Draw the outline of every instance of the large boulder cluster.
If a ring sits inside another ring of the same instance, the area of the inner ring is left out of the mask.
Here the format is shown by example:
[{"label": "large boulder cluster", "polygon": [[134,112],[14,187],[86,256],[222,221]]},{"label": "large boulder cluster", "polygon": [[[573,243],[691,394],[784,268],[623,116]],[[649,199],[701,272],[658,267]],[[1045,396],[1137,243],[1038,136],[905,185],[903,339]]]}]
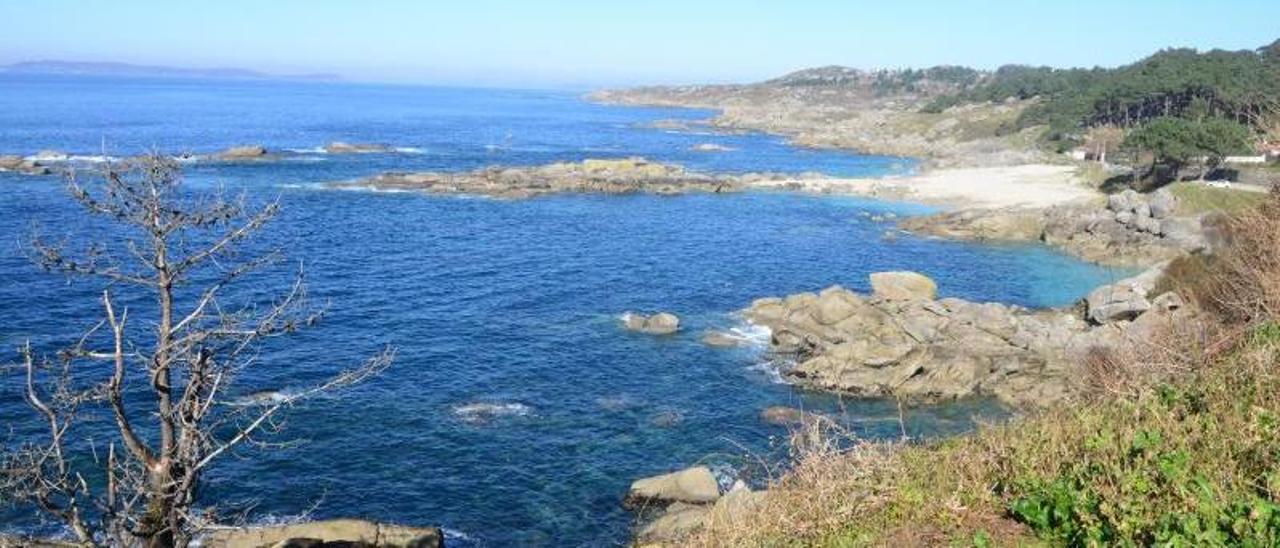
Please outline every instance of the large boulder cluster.
[{"label": "large boulder cluster", "polygon": [[719,484],[710,469],[705,466],[696,466],[684,470],[637,480],[632,484],[624,501],[624,506],[652,517],[637,533],[637,540],[644,542],[668,542],[675,541],[697,530],[715,513],[724,517],[744,516],[753,505],[758,503],[764,492],[751,490],[743,482],[738,482],[722,495]]},{"label": "large boulder cluster", "polygon": [[1015,208],[993,209],[971,209],[906,219],[899,223],[900,228],[915,233],[941,237],[976,240],[1040,241],[1092,262],[1121,265],[1145,265],[1170,259],[1182,254],[1205,251],[1210,245],[1201,217],[1179,215],[1177,198],[1165,188],[1149,194],[1143,194],[1130,190],[1108,196],[1105,204],[1077,204],[1054,207],[1043,210]]},{"label": "large boulder cluster", "polygon": [[899,286],[882,283],[886,279],[928,279],[916,273],[883,273],[873,275],[873,294],[864,296],[835,285],[820,292],[756,300],[743,314],[753,322],[771,328],[771,351],[791,364],[783,373],[799,385],[869,397],[893,397],[928,401],[986,394],[1018,407],[1047,405],[1070,394],[1074,375],[1091,349],[1122,344],[1132,323],[1153,321],[1181,307],[1169,297],[1147,302],[1147,294],[1161,271],[1155,268],[1136,279],[1119,282],[1106,296],[1091,296],[1085,317],[1073,310],[1034,310],[994,303],[975,303],[955,298],[935,299],[930,281],[915,292],[903,292]]},{"label": "large boulder cluster", "polygon": [[1146,264],[1172,258],[1183,253],[1204,251],[1210,246],[1200,217],[1178,216],[1178,201],[1174,195],[1165,188],[1149,194],[1143,194],[1130,190],[1108,196],[1106,208],[1100,209],[1084,206],[1051,208],[1047,213],[1043,238],[1046,243],[1061,247],[1087,260],[1102,262],[1120,262],[1132,264]]}]

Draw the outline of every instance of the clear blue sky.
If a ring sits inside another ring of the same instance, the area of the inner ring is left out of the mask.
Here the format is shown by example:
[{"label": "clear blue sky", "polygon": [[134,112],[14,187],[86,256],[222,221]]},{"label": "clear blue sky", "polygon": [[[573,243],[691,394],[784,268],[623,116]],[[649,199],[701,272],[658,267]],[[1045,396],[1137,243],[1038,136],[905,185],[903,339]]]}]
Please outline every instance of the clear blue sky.
[{"label": "clear blue sky", "polygon": [[211,1],[107,0],[0,0],[0,64],[39,59],[113,61],[198,67],[228,66],[278,72],[335,72],[353,80],[540,87],[759,80],[799,68],[832,63],[867,68],[960,64],[989,68],[1010,62],[1065,66],[1120,65],[1166,46],[1237,49],[1254,48],[1280,37],[1277,0],[939,1],[734,0],[562,1],[554,2],[479,0],[430,1],[224,0]]}]

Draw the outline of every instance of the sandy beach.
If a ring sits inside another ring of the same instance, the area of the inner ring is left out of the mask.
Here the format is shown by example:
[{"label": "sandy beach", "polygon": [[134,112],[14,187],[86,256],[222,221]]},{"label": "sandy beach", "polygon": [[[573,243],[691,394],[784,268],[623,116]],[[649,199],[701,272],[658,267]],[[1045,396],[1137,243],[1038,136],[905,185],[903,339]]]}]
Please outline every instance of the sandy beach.
[{"label": "sandy beach", "polygon": [[1043,208],[1061,204],[1086,201],[1099,198],[1100,194],[1087,186],[1076,174],[1073,166],[1038,164],[1018,165],[1020,166],[939,169],[916,175],[894,178],[856,179],[822,178],[761,181],[756,185],[768,188],[789,188],[822,193],[859,195],[912,201],[951,208],[979,207],[984,208]]}]

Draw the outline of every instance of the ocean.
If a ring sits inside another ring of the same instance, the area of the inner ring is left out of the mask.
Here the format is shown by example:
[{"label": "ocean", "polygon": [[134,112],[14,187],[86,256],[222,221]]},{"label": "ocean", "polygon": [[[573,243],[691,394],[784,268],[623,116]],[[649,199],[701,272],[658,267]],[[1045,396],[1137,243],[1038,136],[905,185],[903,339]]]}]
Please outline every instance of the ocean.
[{"label": "ocean", "polygon": [[[1093,287],[1127,273],[1081,262],[1039,245],[981,245],[894,234],[892,217],[930,212],[925,206],[863,199],[762,192],[667,197],[566,195],[516,201],[327,189],[323,184],[394,170],[455,170],[637,156],[711,173],[816,172],[845,176],[889,176],[914,170],[913,160],[791,147],[779,137],[754,133],[733,134],[657,122],[705,120],[710,111],[602,106],[569,92],[362,85],[51,76],[0,76],[0,153],[33,154],[49,148],[81,157],[125,156],[148,151],[205,153],[252,142],[286,153],[278,162],[187,165],[186,189],[244,193],[251,202],[279,199],[283,210],[253,245],[284,248],[293,262],[251,280],[245,294],[284,288],[299,263],[306,269],[311,300],[325,303],[330,314],[317,327],[265,346],[231,393],[297,389],[392,345],[398,357],[388,372],[360,386],[289,410],[275,449],[246,448],[212,468],[203,501],[262,524],[298,518],[356,517],[446,528],[450,546],[606,546],[626,543],[632,516],[619,505],[631,480],[700,463],[709,464],[726,483],[738,478],[758,484],[769,479],[759,463],[784,460],[786,429],[760,422],[762,408],[783,404],[832,414],[866,439],[899,437],[899,411],[895,402],[844,398],[799,390],[782,383],[759,345],[732,349],[708,348],[698,340],[707,329],[735,329],[760,337],[734,314],[755,299],[839,285],[866,292],[869,272],[914,269],[937,279],[942,295],[1039,307],[1069,305]],[[57,178],[0,173],[0,362],[12,363],[23,340],[49,351],[73,340],[96,321],[101,283],[41,272],[29,259],[30,236],[113,239],[123,234],[101,219],[85,219]],[[975,399],[906,409],[905,430],[916,439],[972,430],[976,419],[1005,416],[992,401]],[[35,417],[22,401],[20,375],[0,369],[0,417],[10,445],[31,438]],[[684,328],[672,337],[653,337],[621,330],[621,313],[664,311],[680,314]],[[25,508],[0,508],[0,531],[50,534],[60,531]],[[333,155],[319,149],[331,141],[386,143],[390,153]],[[81,428],[101,445],[111,438],[103,423],[89,419]],[[122,295],[121,301],[142,311],[147,302]],[[728,151],[695,151],[708,142]]]}]

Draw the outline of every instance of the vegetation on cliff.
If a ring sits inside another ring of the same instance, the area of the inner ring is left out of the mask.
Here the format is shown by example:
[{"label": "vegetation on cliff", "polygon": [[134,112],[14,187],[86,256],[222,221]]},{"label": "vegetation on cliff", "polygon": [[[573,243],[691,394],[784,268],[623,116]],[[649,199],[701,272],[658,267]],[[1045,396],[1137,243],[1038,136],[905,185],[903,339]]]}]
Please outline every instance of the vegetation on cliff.
[{"label": "vegetation on cliff", "polygon": [[1040,98],[1041,102],[1022,112],[1012,130],[1047,124],[1058,136],[1078,132],[1081,128],[1107,125],[1132,128],[1162,117],[1201,119],[1205,117],[1220,118],[1255,127],[1274,114],[1280,99],[1280,49],[1274,43],[1258,50],[1198,52],[1192,49],[1167,49],[1134,63],[1116,68],[1066,69],[1012,65],[1000,68],[981,84],[963,92],[936,98],[925,110],[937,111],[964,103]]},{"label": "vegetation on cliff", "polygon": [[1280,193],[1224,223],[1230,245],[1217,255],[1177,261],[1162,283],[1179,291],[1199,312],[1198,321],[1171,323],[1159,343],[1119,352],[1099,352],[1088,359],[1088,391],[1078,402],[958,438],[926,444],[849,443],[838,439],[838,428],[822,420],[812,422],[795,437],[796,467],[775,483],[750,515],[711,518],[690,544],[724,546],[769,545],[1020,545],[1041,543],[1075,545],[1277,545],[1280,533],[1280,314]]}]

